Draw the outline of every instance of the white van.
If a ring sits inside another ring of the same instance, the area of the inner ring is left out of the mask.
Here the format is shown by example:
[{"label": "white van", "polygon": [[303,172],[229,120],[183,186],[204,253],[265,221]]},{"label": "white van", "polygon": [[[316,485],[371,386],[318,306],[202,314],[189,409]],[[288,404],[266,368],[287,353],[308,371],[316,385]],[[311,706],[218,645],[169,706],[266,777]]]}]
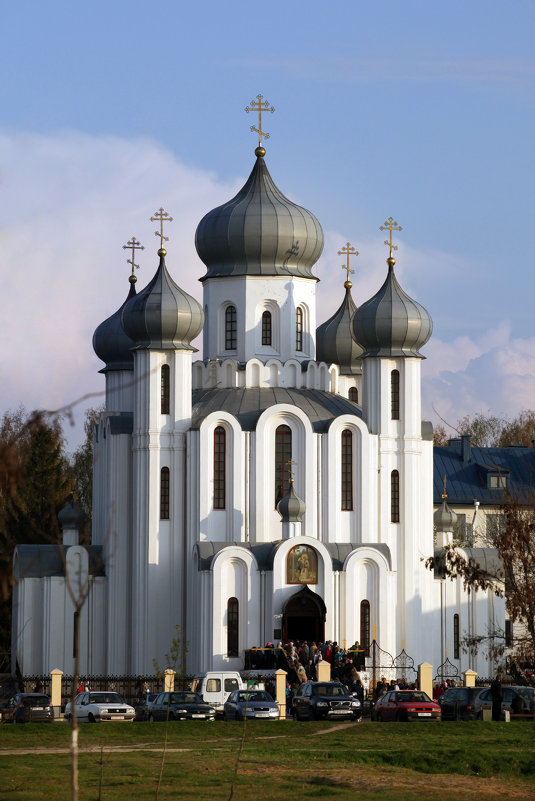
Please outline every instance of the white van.
[{"label": "white van", "polygon": [[237,689],[245,689],[246,685],[238,672],[212,671],[196,674],[191,689],[201,695],[204,701],[214,707],[217,715],[222,715],[224,705],[231,692]]}]

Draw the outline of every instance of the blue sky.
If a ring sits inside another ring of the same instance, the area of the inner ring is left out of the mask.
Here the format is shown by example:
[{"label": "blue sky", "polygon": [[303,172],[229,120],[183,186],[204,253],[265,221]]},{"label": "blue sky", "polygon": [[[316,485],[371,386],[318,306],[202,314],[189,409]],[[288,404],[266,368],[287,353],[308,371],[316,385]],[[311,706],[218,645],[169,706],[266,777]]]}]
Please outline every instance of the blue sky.
[{"label": "blue sky", "polygon": [[5,337],[0,362],[0,411],[18,406],[56,408],[104,386],[90,341],[94,327],[119,306],[128,290],[128,267],[122,246],[133,234],[144,243],[138,287],[148,282],[155,271],[157,241],[148,218],[162,205],[175,218],[168,249],[170,271],[180,284],[200,298],[202,267],[193,246],[196,223],[206,211],[232,196],[252,168],[255,142],[244,107],[260,92],[277,110],[265,119],[267,164],[280,190],[315,213],[327,234],[325,252],[317,266],[319,323],[342,301],[344,277],[336,251],[348,240],[358,249],[353,295],[358,306],[382,284],[387,253],[379,227],[391,215],[402,225],[396,269],[403,288],[427,307],[434,320],[434,335],[425,350],[423,397],[424,416],[434,418],[433,406],[449,421],[478,410],[511,415],[535,405],[534,277],[530,258],[534,176],[535,62],[532,42],[535,14],[533,1],[415,2],[272,2],[261,7],[242,2],[161,2],[157,5],[94,0],[91,4],[29,1],[22,4],[0,3],[0,63],[2,70],[0,130],[0,266],[4,297],[0,320]]}]

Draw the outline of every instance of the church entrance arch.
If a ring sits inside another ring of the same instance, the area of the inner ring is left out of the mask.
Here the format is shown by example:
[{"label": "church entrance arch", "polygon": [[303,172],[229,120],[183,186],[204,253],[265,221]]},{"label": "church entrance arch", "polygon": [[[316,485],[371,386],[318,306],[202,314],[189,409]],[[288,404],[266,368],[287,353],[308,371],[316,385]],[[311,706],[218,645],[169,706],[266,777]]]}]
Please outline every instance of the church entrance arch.
[{"label": "church entrance arch", "polygon": [[306,641],[324,642],[326,610],[325,604],[322,598],[305,586],[288,599],[283,607],[282,626],[282,634],[284,642],[297,640]]}]

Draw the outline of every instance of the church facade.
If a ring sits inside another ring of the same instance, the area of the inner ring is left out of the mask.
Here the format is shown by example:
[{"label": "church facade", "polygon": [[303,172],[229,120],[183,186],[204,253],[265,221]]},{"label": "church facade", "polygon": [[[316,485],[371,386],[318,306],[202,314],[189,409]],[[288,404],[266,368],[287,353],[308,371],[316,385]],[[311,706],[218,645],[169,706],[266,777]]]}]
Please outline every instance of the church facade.
[{"label": "church facade", "polygon": [[[323,249],[323,230],[312,213],[285,198],[267,170],[264,148],[258,147],[251,175],[236,196],[201,219],[196,232],[196,249],[204,265],[202,306],[171,278],[181,270],[160,246],[157,272],[145,288],[136,293],[134,278],[122,307],[95,330],[93,345],[105,365],[106,401],[94,437],[93,532],[89,549],[78,545],[76,507],[63,511],[64,546],[18,546],[14,559],[15,576],[13,654],[25,676],[58,668],[73,672],[73,586],[82,592],[80,655],[82,674],[152,674],[154,661],[163,664],[177,626],[187,647],[187,671],[244,668],[244,651],[267,643],[297,639],[368,645],[373,637],[392,656],[404,650],[418,663],[426,661],[437,667],[448,656],[460,671],[471,668],[486,676],[493,671],[482,655],[467,655],[454,648],[459,632],[484,633],[504,625],[504,603],[490,592],[465,593],[460,582],[446,582],[424,565],[438,547],[452,540],[453,522],[445,500],[434,520],[433,426],[421,419],[421,351],[433,331],[430,313],[403,291],[396,278],[392,239],[397,223],[389,219],[390,249],[384,283],[373,297],[356,308],[347,279],[338,311],[317,327],[315,265]],[[190,344],[203,331],[203,355]],[[160,209],[161,235],[168,216]],[[353,251],[349,244],[341,251],[348,259]]]}]

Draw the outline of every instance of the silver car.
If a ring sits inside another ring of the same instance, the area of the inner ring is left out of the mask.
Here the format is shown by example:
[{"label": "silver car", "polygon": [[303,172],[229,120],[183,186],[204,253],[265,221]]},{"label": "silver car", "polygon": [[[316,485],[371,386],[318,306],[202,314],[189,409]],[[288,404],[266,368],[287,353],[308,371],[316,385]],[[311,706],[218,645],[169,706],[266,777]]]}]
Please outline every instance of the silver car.
[{"label": "silver car", "polygon": [[264,719],[277,720],[280,714],[278,705],[266,691],[260,690],[235,690],[229,696],[224,706],[223,714],[224,720]]}]

